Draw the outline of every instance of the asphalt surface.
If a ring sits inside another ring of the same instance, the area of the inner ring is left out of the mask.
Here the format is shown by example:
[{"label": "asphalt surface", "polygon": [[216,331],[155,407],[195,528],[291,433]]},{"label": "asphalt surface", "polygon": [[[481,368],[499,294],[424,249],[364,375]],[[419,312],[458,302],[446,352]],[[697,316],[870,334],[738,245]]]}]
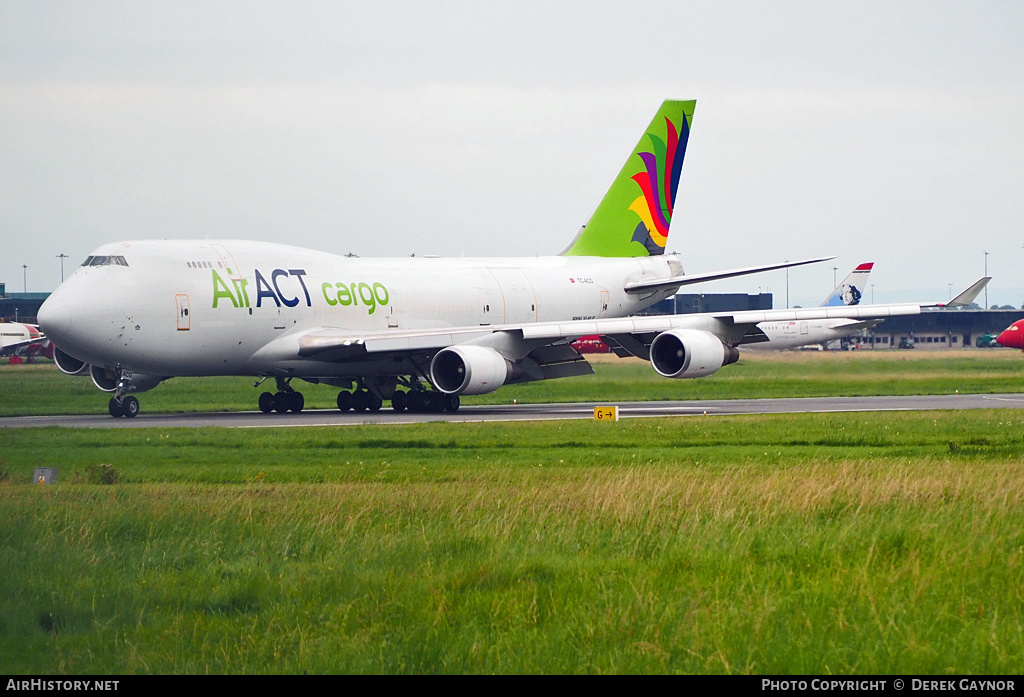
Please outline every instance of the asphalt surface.
[{"label": "asphalt surface", "polygon": [[812,413],[1024,408],[1024,394],[955,394],[923,396],[841,397],[688,401],[552,404],[482,406],[464,406],[454,414],[426,414],[396,413],[388,407],[376,413],[329,410],[310,410],[295,414],[263,414],[259,412],[215,412],[195,414],[146,414],[144,410],[135,418],[114,418],[106,415],[0,417],[0,428],[66,427],[71,428],[186,428],[209,427],[237,428],[333,426],[430,422],[434,421],[461,422],[549,420],[564,419],[593,419],[595,406],[617,406],[620,419],[674,416],[708,416],[736,414]]}]

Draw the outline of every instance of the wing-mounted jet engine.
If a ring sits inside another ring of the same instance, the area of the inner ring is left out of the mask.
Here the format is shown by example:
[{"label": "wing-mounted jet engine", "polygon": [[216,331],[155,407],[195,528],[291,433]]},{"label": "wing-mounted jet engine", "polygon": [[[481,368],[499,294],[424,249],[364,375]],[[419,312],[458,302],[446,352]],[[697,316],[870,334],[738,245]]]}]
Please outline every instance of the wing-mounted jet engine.
[{"label": "wing-mounted jet engine", "polygon": [[431,381],[436,388],[447,394],[479,395],[493,392],[504,385],[513,367],[497,350],[488,347],[468,345],[445,348],[437,353],[432,360],[430,366]]},{"label": "wing-mounted jet engine", "polygon": [[709,332],[687,329],[674,329],[657,334],[650,347],[650,360],[653,367],[660,375],[670,378],[695,378],[709,376],[725,365],[735,363],[739,357],[739,350],[724,343],[717,337]]}]

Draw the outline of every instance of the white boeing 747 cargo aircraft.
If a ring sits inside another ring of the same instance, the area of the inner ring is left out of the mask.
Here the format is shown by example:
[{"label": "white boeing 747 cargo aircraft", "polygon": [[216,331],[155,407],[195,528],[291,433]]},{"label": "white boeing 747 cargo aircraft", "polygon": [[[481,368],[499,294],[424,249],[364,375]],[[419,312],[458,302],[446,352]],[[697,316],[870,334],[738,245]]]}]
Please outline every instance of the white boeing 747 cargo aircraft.
[{"label": "white boeing 747 cargo aircraft", "polygon": [[246,241],[137,241],[100,246],[50,297],[39,311],[40,325],[56,346],[55,362],[66,373],[90,375],[97,388],[112,393],[108,406],[112,416],[135,416],[139,410],[138,394],[174,376],[239,375],[275,380],[275,390],[261,393],[258,403],[263,412],[301,411],[304,402],[294,380],[338,386],[339,409],[376,410],[388,399],[395,410],[455,411],[461,396],[493,392],[505,384],[593,373],[593,369],[570,344],[577,337],[599,334],[619,355],[647,358],[658,373],[671,379],[707,376],[738,359],[737,345],[757,339],[758,322],[826,318],[870,318],[919,313],[921,304],[837,307],[633,318],[634,313],[675,293],[683,285],[810,263],[819,259],[692,275],[685,274],[679,257],[664,254],[695,102],[670,100],[663,104],[586,226],[560,256],[504,258],[352,258],[281,245]]}]

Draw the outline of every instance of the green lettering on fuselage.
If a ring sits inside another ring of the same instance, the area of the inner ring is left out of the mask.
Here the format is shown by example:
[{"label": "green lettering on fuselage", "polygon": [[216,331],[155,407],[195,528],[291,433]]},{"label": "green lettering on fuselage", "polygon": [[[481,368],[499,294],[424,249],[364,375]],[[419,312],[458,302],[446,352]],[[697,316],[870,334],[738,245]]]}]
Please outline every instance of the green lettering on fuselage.
[{"label": "green lettering on fuselage", "polygon": [[250,304],[247,292],[247,280],[243,278],[244,279],[231,279],[234,285],[239,299],[240,304],[244,307],[249,307]]},{"label": "green lettering on fuselage", "polygon": [[232,291],[218,274],[216,270],[212,270],[213,286],[213,302],[212,307],[217,309],[219,300],[223,298],[229,299],[235,308],[239,308],[239,303]]},{"label": "green lettering on fuselage", "polygon": [[389,294],[385,286],[378,282],[371,284],[363,282],[347,284],[340,282],[333,284],[326,282],[322,284],[322,293],[325,300],[332,307],[340,306],[345,307],[362,305],[368,308],[367,314],[373,315],[378,306],[386,305],[389,301]]}]

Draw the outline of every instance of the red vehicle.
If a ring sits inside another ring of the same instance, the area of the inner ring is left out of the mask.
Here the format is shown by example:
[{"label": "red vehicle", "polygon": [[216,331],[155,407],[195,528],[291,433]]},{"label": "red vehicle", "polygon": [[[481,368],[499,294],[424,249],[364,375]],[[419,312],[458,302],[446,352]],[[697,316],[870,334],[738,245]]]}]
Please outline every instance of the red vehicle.
[{"label": "red vehicle", "polygon": [[1020,319],[1010,325],[1007,329],[1000,333],[996,339],[997,343],[1001,346],[1021,349],[1024,350],[1024,319]]},{"label": "red vehicle", "polygon": [[584,336],[573,342],[572,346],[581,353],[610,353],[610,347],[603,342],[598,335],[592,336]]}]

